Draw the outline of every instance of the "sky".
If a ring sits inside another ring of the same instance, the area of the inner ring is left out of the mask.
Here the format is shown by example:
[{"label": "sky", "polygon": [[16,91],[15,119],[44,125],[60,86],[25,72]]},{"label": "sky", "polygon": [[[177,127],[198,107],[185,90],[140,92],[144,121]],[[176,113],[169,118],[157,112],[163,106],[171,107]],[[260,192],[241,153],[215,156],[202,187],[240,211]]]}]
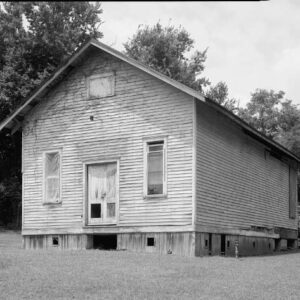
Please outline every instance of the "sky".
[{"label": "sky", "polygon": [[270,1],[250,2],[192,2],[187,1],[161,2],[103,2],[101,6],[103,10],[101,16],[103,23],[99,28],[105,36],[100,41],[118,50],[124,51],[123,44],[137,31],[138,25],[143,24],[152,26],[159,21],[163,25],[171,24],[176,27],[180,25],[186,29],[195,43],[194,51],[208,49],[203,75],[209,79],[213,85],[221,81],[227,82],[229,90],[229,96],[235,98],[240,101],[242,107],[250,100],[251,94],[258,88],[277,91],[283,90],[286,94],[286,98],[292,100],[294,104],[300,104],[300,65],[300,0],[271,0]]}]

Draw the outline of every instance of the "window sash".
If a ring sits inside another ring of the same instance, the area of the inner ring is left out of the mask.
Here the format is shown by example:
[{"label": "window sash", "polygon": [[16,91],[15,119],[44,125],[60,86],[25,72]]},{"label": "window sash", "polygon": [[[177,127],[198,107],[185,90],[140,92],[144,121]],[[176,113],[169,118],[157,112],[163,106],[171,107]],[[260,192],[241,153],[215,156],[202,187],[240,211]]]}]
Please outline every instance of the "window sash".
[{"label": "window sash", "polygon": [[59,151],[54,151],[52,152],[45,152],[44,155],[44,203],[57,203],[61,202],[61,194],[60,177],[61,159],[61,155]]},{"label": "window sash", "polygon": [[150,141],[146,142],[146,164],[144,190],[145,196],[153,196],[153,197],[166,194],[165,166],[166,156],[165,150],[166,144],[165,139],[161,140]]}]

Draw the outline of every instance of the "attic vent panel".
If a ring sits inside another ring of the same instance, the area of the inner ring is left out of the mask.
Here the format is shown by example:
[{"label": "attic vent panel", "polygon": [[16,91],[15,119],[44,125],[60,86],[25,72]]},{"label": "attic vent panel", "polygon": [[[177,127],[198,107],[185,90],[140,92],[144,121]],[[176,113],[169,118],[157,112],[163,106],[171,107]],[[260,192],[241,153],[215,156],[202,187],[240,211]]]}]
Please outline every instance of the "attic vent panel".
[{"label": "attic vent panel", "polygon": [[94,75],[89,77],[88,80],[88,95],[89,99],[97,98],[101,98],[109,96],[113,96],[115,92],[115,77],[113,73],[107,73],[109,74]]}]

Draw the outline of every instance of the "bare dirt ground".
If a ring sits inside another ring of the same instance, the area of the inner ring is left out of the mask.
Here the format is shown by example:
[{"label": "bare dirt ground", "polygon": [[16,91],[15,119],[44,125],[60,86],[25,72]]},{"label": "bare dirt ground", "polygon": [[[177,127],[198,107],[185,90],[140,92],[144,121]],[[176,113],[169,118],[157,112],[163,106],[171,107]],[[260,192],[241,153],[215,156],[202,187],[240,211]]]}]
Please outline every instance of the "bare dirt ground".
[{"label": "bare dirt ground", "polygon": [[146,253],[135,253],[127,251],[72,250],[21,250],[21,235],[14,232],[0,231],[0,299],[252,299],[300,299],[300,253],[258,257],[236,258],[214,257],[191,258],[168,255],[162,255]]}]

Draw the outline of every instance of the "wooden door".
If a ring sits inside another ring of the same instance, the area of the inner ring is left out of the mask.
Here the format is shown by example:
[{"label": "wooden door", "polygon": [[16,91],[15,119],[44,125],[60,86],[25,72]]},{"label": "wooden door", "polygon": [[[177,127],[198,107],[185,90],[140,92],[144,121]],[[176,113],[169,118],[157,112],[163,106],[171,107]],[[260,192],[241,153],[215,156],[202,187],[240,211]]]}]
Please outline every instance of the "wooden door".
[{"label": "wooden door", "polygon": [[117,162],[110,162],[99,164],[89,165],[87,169],[88,175],[88,223],[92,225],[93,224],[104,224],[102,223],[110,224],[116,222],[116,212],[118,196],[117,191]]}]

